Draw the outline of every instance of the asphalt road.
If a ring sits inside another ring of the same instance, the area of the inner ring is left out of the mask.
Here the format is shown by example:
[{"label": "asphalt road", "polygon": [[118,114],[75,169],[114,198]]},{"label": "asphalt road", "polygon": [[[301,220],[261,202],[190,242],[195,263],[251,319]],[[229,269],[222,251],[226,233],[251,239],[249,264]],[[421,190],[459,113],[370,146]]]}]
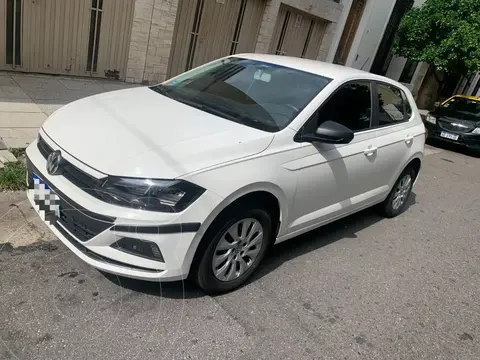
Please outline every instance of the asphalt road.
[{"label": "asphalt road", "polygon": [[162,285],[108,277],[81,262],[58,241],[13,248],[11,244],[1,245],[0,258],[0,359],[103,359],[107,360],[158,359],[339,359],[480,359],[480,159],[442,149],[427,156],[410,210],[394,220],[381,219],[370,209],[275,247],[255,278],[246,286],[233,293],[211,298],[188,284],[176,283]]}]

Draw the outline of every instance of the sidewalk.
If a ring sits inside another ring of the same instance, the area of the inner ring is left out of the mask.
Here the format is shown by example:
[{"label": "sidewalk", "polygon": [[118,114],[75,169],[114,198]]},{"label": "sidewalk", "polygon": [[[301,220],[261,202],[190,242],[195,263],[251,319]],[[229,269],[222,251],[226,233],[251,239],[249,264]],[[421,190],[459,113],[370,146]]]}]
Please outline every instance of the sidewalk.
[{"label": "sidewalk", "polygon": [[68,103],[90,95],[137,86],[133,84],[127,84],[122,82],[99,79],[77,78],[70,77],[15,73],[11,72],[0,72],[0,150],[11,148],[24,148],[34,139],[39,128],[49,115],[64,105]]}]

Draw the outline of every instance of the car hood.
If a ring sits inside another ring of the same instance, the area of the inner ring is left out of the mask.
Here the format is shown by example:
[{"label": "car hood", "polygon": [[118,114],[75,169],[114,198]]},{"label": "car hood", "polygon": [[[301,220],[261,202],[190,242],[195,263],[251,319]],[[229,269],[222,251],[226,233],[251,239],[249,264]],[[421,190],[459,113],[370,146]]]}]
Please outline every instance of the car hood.
[{"label": "car hood", "polygon": [[274,138],[273,134],[252,128],[205,112],[168,98],[151,90],[147,86],[138,88],[116,91],[93,96],[68,104],[53,114],[44,124],[42,128],[49,137],[66,152],[87,165],[107,175],[155,178],[174,178],[209,167],[256,154],[266,149]]},{"label": "car hood", "polygon": [[448,111],[448,109],[437,108],[436,110],[431,113],[434,116],[443,120],[446,120],[450,122],[455,122],[471,126],[476,126],[480,125],[480,118],[474,115],[457,112]]}]

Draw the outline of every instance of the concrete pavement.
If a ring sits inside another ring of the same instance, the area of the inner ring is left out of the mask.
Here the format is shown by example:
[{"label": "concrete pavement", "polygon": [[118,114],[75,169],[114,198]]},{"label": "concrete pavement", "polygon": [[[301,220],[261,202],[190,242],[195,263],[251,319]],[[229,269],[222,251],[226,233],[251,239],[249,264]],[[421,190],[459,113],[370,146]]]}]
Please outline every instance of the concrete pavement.
[{"label": "concrete pavement", "polygon": [[[9,243],[0,246],[0,359],[116,359],[156,360],[161,359],[333,359],[471,360],[480,358],[480,249],[478,230],[480,226],[479,159],[444,149],[428,147],[423,169],[409,211],[394,219],[382,219],[370,209],[274,247],[259,272],[248,285],[230,294],[210,298],[186,283],[158,284],[127,280],[105,275],[83,263],[58,241],[28,243],[18,216],[2,219],[0,231],[11,229]],[[11,210],[31,220],[29,210],[19,194],[3,202],[0,211]],[[35,224],[31,240],[38,235],[41,224]]]},{"label": "concrete pavement", "polygon": [[5,72],[0,72],[0,150],[8,148],[24,148],[34,139],[39,128],[49,115],[67,103],[92,95],[104,92],[138,86],[121,82],[99,79],[84,78]]}]

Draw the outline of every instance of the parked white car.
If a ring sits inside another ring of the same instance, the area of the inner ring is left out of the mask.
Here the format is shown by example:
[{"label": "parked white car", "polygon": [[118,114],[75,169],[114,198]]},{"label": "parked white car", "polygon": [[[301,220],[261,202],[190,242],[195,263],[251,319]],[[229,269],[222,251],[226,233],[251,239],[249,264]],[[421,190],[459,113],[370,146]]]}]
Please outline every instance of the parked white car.
[{"label": "parked white car", "polygon": [[419,173],[424,150],[425,129],[411,93],[398,82],[362,71],[310,60],[269,55],[243,54],[217,60],[182,74],[159,85],[111,92],[76,101],[55,112],[41,128],[38,139],[27,148],[29,199],[56,236],[82,260],[105,272],[149,281],[169,281],[185,279],[189,274],[208,294],[229,291],[244,283],[258,267],[269,247],[375,204],[388,217],[396,216],[408,207],[410,193]]}]

